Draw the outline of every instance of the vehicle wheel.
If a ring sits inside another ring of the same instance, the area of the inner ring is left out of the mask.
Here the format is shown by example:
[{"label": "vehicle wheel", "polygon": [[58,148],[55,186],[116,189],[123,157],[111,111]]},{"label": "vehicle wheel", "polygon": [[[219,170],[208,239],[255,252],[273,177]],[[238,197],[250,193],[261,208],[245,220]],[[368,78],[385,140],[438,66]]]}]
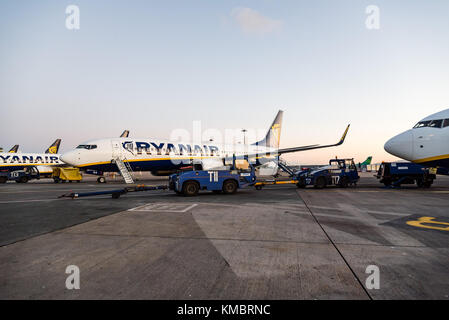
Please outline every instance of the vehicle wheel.
[{"label": "vehicle wheel", "polygon": [[28,182],[28,178],[26,177],[22,177],[19,179],[20,183],[27,183]]},{"label": "vehicle wheel", "polygon": [[6,183],[7,181],[7,177],[0,177],[0,183]]},{"label": "vehicle wheel", "polygon": [[188,181],[184,183],[182,188],[184,196],[195,196],[198,194],[199,188],[199,184],[194,181]]},{"label": "vehicle wheel", "polygon": [[424,187],[424,181],[421,179],[417,179],[416,181],[417,187],[421,188]]},{"label": "vehicle wheel", "polygon": [[383,184],[388,187],[389,185],[390,187],[392,183],[390,182],[392,181],[384,181]]},{"label": "vehicle wheel", "polygon": [[69,179],[69,183],[72,183],[74,181],[70,180]]},{"label": "vehicle wheel", "polygon": [[296,185],[298,189],[299,188],[306,188],[306,182],[304,177],[301,177]]},{"label": "vehicle wheel", "polygon": [[320,176],[322,177],[318,177],[316,180],[314,187],[318,189],[322,189],[326,187],[326,180],[324,176]]},{"label": "vehicle wheel", "polygon": [[236,182],[233,180],[226,180],[223,185],[223,187],[222,189],[225,194],[234,194],[237,190],[238,186]]},{"label": "vehicle wheel", "polygon": [[426,188],[430,188],[433,182],[432,180],[430,181],[423,182],[423,187]]},{"label": "vehicle wheel", "polygon": [[105,177],[98,177],[97,180],[98,183],[106,183],[106,181]]},{"label": "vehicle wheel", "polygon": [[343,177],[340,179],[339,186],[339,187],[343,188],[347,188],[349,183],[348,179],[347,177]]},{"label": "vehicle wheel", "polygon": [[263,185],[261,185],[255,186],[255,189],[258,190],[262,190],[263,187],[261,186]]},{"label": "vehicle wheel", "polygon": [[117,192],[112,194],[112,199],[118,199],[120,197],[120,193]]}]

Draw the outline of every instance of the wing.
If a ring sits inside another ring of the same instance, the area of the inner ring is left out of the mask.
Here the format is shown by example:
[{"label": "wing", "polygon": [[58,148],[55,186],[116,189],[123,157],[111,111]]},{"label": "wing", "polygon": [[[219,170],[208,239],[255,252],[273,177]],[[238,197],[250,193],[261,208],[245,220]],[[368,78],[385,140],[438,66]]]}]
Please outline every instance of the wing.
[{"label": "wing", "polygon": [[279,156],[281,154],[295,152],[311,150],[331,147],[338,146],[344,143],[347,134],[349,129],[350,125],[348,125],[341,138],[338,142],[334,144],[322,145],[313,145],[296,147],[279,149],[278,152]]},{"label": "wing", "polygon": [[[280,155],[286,153],[305,151],[323,148],[338,146],[344,143],[346,137],[349,129],[350,125],[348,125],[341,138],[337,143],[333,144],[323,145],[319,145],[319,144],[303,146],[274,150],[271,152],[266,152],[257,153],[253,154],[241,155],[235,157],[236,159],[251,158],[260,158],[264,157],[271,156],[271,157]],[[234,157],[228,157],[223,160],[227,161],[231,161]]]}]

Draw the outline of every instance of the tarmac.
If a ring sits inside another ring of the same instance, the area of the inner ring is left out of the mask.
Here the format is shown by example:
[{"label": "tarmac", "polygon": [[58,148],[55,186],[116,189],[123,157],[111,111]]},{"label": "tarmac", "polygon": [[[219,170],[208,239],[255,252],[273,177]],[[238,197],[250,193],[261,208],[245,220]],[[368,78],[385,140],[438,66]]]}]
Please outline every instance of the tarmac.
[{"label": "tarmac", "polygon": [[[8,183],[0,186],[0,299],[295,299],[449,299],[449,177],[439,176],[430,190],[412,186],[396,189],[386,189],[369,173],[363,173],[359,184],[356,188],[297,189],[295,185],[269,186],[260,191],[250,188],[239,190],[234,196],[203,192],[197,197],[178,196],[171,191],[154,191],[125,194],[117,200],[107,196],[74,199],[58,198],[63,193],[114,189],[125,186],[120,179],[106,184],[97,184],[92,177],[81,183],[54,184],[49,180],[33,181],[27,184]],[[76,265],[80,271],[80,289],[66,289],[66,267]],[[145,184],[165,184],[167,179],[142,176]],[[378,286],[372,284],[373,266],[379,270]]]}]

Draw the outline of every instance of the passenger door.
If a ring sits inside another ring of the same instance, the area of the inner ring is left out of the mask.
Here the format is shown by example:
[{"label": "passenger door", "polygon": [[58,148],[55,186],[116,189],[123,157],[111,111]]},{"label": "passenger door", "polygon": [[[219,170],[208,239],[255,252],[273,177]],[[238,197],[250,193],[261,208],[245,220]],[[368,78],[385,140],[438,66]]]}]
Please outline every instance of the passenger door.
[{"label": "passenger door", "polygon": [[121,158],[122,153],[121,142],[118,140],[112,140],[112,158],[114,159],[118,157]]}]

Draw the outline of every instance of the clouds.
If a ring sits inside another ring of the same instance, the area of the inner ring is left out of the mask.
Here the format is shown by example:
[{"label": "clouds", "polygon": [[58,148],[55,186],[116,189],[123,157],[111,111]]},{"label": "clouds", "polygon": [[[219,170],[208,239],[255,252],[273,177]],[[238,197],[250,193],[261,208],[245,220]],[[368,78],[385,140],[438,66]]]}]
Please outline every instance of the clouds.
[{"label": "clouds", "polygon": [[231,15],[234,20],[239,26],[244,33],[249,34],[253,34],[262,35],[272,33],[281,30],[283,25],[283,22],[279,20],[275,20],[268,17],[264,16],[255,10],[250,8],[239,7],[232,9]]}]

